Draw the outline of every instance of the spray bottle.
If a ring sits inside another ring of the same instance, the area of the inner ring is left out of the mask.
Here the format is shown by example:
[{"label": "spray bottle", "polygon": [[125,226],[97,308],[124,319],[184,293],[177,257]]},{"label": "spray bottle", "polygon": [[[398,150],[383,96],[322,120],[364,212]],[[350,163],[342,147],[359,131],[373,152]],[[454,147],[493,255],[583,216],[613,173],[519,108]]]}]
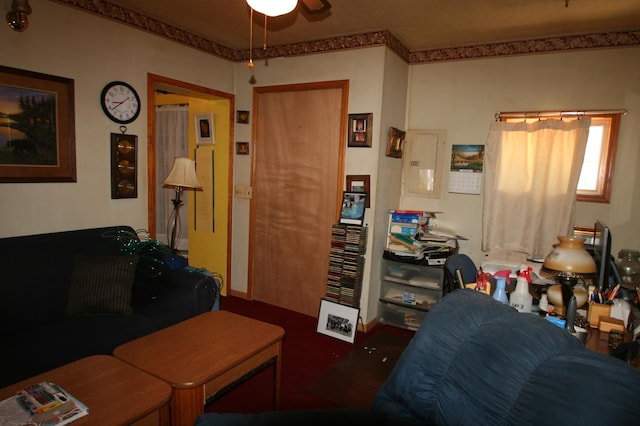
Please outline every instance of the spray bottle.
[{"label": "spray bottle", "polygon": [[510,306],[514,307],[520,312],[527,313],[531,313],[532,309],[532,301],[533,297],[529,291],[529,284],[526,276],[527,272],[520,272],[520,273],[516,280],[516,288],[514,292],[510,295]]}]

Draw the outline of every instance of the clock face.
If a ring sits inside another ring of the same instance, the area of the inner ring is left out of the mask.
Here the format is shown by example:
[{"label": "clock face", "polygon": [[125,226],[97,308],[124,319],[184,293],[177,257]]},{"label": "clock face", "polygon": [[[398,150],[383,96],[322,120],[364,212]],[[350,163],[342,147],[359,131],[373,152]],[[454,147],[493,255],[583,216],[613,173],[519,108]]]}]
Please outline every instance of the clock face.
[{"label": "clock face", "polygon": [[104,87],[101,96],[101,105],[106,115],[112,120],[121,124],[125,124],[133,122],[138,116],[140,112],[140,99],[137,93],[133,87],[127,83],[115,81],[108,84]]}]

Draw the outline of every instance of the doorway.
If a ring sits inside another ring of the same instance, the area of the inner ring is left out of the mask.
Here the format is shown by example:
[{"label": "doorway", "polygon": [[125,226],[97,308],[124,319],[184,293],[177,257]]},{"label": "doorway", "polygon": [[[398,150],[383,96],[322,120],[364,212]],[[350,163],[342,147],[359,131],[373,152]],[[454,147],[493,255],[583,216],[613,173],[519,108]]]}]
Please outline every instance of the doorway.
[{"label": "doorway", "polygon": [[320,299],[325,296],[332,226],[337,221],[343,185],[348,93],[348,81],[328,82],[254,88],[254,171],[252,179],[253,197],[251,204],[249,262],[249,292],[254,299],[316,317],[319,311]]},{"label": "doorway", "polygon": [[[177,103],[189,105],[188,134],[189,139],[187,156],[195,160],[200,182],[203,186],[203,191],[185,191],[185,195],[188,200],[188,208],[180,211],[181,221],[188,221],[189,265],[221,274],[223,281],[222,293],[226,295],[226,289],[230,288],[231,272],[230,263],[232,222],[231,218],[232,206],[231,192],[233,172],[233,127],[234,95],[152,74],[148,75],[148,228],[153,239],[165,225],[158,222],[156,217],[157,191],[165,189],[156,189],[157,173],[155,107],[163,96],[170,96]],[[214,119],[215,144],[203,145],[196,145],[195,116],[202,113],[210,114]]]}]

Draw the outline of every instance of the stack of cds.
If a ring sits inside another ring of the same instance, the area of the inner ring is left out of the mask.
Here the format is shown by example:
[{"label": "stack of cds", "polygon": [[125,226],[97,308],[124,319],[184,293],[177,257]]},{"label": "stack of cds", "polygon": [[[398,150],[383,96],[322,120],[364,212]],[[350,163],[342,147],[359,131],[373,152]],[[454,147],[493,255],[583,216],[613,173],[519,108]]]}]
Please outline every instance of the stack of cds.
[{"label": "stack of cds", "polygon": [[359,307],[364,261],[364,255],[366,247],[367,227],[342,224],[335,224],[332,229],[332,235],[327,287],[325,299],[348,306]]}]

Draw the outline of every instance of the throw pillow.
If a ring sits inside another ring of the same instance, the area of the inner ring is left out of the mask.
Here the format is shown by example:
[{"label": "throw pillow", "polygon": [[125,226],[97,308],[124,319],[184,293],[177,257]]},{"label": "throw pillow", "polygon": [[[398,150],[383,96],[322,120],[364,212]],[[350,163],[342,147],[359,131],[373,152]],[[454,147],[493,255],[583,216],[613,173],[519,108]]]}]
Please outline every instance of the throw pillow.
[{"label": "throw pillow", "polygon": [[126,256],[96,256],[76,255],[74,260],[66,310],[66,316],[97,314],[119,314],[128,315],[132,313],[131,301],[132,287],[134,282],[137,264],[139,259],[138,255]]}]

